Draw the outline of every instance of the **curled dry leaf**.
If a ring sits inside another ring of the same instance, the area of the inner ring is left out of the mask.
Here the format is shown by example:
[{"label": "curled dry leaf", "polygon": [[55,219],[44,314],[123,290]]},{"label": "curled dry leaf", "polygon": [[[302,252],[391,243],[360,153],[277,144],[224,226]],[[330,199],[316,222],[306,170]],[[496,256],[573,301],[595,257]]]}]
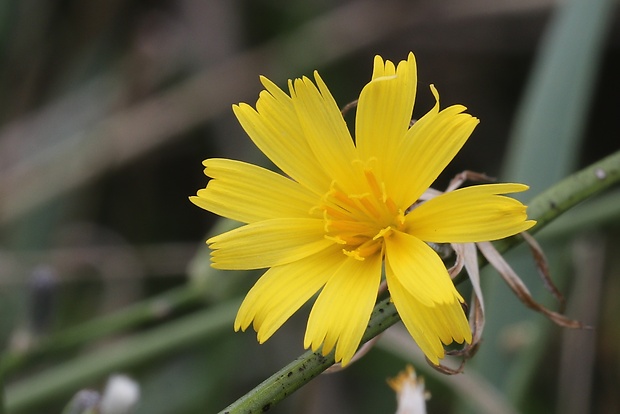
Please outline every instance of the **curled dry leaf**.
[{"label": "curled dry leaf", "polygon": [[580,322],[569,318],[559,313],[550,310],[534,300],[531,294],[525,285],[516,273],[504,259],[498,251],[494,248],[490,242],[481,242],[476,244],[480,251],[493,267],[499,272],[502,277],[517,296],[527,307],[543,314],[559,326],[570,328],[586,328],[587,326]]},{"label": "curled dry leaf", "polygon": [[445,365],[440,364],[438,365],[433,364],[427,357],[426,359],[427,363],[434,369],[439,372],[446,375],[454,375],[463,373],[465,364],[466,362],[466,358],[462,358],[460,365],[456,368],[451,368]]},{"label": "curled dry leaf", "polygon": [[480,343],[485,322],[485,316],[484,303],[480,280],[477,251],[474,243],[466,243],[456,244],[451,245],[456,255],[455,265],[449,271],[452,278],[456,277],[464,267],[472,284],[473,290],[469,308],[469,319],[472,332],[472,342],[460,350],[452,351],[448,354],[455,355],[460,355],[467,359],[471,358],[476,353]]},{"label": "curled dry leaf", "polygon": [[551,278],[547,260],[541,247],[535,239],[526,232],[521,233],[521,235],[529,247],[535,261],[537,268],[545,287],[558,301],[560,305],[560,312],[563,313],[565,308],[565,299],[564,297],[556,286]]}]

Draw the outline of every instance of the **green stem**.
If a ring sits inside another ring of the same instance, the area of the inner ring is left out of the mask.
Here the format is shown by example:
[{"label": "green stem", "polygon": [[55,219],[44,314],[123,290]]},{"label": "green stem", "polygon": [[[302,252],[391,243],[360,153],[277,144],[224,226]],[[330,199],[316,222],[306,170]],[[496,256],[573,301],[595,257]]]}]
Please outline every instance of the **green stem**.
[{"label": "green stem", "polygon": [[116,370],[122,370],[145,363],[157,357],[214,337],[221,331],[229,327],[240,304],[240,300],[236,299],[183,317],[141,334],[136,334],[113,345],[77,357],[58,366],[7,387],[6,411],[10,413],[20,412],[34,408],[51,399],[75,390]]},{"label": "green stem", "polygon": [[536,217],[539,222],[545,225],[557,217],[577,204],[608,188],[620,180],[620,151],[619,151],[571,175],[546,191],[534,199],[531,204],[530,209],[531,214]]},{"label": "green stem", "polygon": [[205,293],[191,285],[181,287],[171,290],[161,295],[136,304],[116,313],[101,317],[97,319],[44,338],[38,343],[26,351],[9,351],[4,354],[0,362],[0,378],[5,376],[30,363],[53,354],[74,349],[84,344],[92,342],[111,334],[116,334],[143,324],[157,321],[202,302]]},{"label": "green stem", "polygon": [[[212,300],[214,287],[203,283],[189,283],[184,286],[169,290],[157,296],[147,299],[111,314],[96,318],[72,328],[67,329],[43,338],[33,346],[25,350],[15,351],[5,351],[0,360],[0,379],[34,362],[61,352],[70,351],[110,335],[118,334],[134,328],[159,321]],[[233,228],[234,222],[227,220],[220,220],[208,234],[219,234]],[[207,272],[214,270],[207,266],[194,271],[205,278]],[[197,257],[196,263],[201,260]],[[192,271],[190,270],[190,280]]]},{"label": "green stem", "polygon": [[[538,222],[531,233],[537,232],[563,213],[584,200],[620,181],[620,151],[570,176],[533,199],[528,208],[529,216]],[[221,412],[233,414],[248,414],[264,412],[318,375],[334,363],[333,352],[324,358],[320,353],[307,352],[274,374]],[[362,341],[366,342],[397,322],[401,319],[393,306],[387,299],[377,303]],[[501,253],[522,242],[520,237],[512,237],[495,245]]]},{"label": "green stem", "polygon": [[[220,412],[220,414],[237,413],[249,414],[254,413],[261,413],[266,411],[334,364],[334,351],[324,357],[320,352],[308,351],[270,377],[244,396]],[[400,320],[396,309],[389,299],[385,299],[376,305],[367,329],[361,341],[366,342],[379,334]]]},{"label": "green stem", "polygon": [[5,414],[6,410],[5,409],[5,385],[4,387],[5,380],[3,375],[0,375],[0,414]]},{"label": "green stem", "polygon": [[[533,199],[528,205],[528,216],[538,221],[537,225],[528,232],[533,235],[564,213],[583,201],[599,193],[620,181],[620,150],[579,171],[569,176]],[[511,237],[494,243],[495,247],[502,252],[521,242],[519,237]]]}]

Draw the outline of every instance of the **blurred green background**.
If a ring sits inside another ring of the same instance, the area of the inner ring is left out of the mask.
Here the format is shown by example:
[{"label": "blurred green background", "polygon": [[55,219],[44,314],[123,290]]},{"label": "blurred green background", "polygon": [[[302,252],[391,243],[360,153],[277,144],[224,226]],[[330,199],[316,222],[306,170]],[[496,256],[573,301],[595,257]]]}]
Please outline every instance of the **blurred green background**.
[{"label": "blurred green background", "polygon": [[[398,62],[413,50],[418,61],[419,85],[414,118],[423,115],[434,103],[427,85],[436,84],[444,106],[460,103],[482,121],[470,140],[434,187],[441,189],[457,173],[466,169],[532,185],[525,202],[570,173],[620,149],[617,97],[620,93],[620,16],[613,0],[535,0],[357,1],[209,0],[80,2],[76,1],[7,0],[0,3],[0,333],[2,344],[5,413],[58,413],[79,388],[101,389],[109,373],[131,374],[142,386],[142,397],[135,413],[211,413],[223,408],[301,353],[307,306],[266,344],[258,346],[252,332],[234,334],[231,323],[238,302],[259,274],[248,272],[216,272],[209,269],[205,235],[227,226],[186,199],[207,183],[200,162],[207,157],[226,157],[267,164],[235,120],[230,105],[241,102],[255,103],[263,74],[284,88],[287,80],[319,70],[341,107],[355,99],[371,75],[374,54]],[[620,313],[620,202],[618,187],[570,212],[539,235],[552,265],[552,275],[568,298],[568,315],[595,326],[594,330],[566,332],[523,307],[493,271],[483,273],[488,322],[481,349],[459,377],[445,377],[428,370],[412,343],[393,327],[368,356],[341,373],[320,376],[276,408],[273,413],[392,413],[396,406],[394,394],[385,382],[412,360],[434,397],[428,403],[429,413],[620,413],[620,324],[616,321]],[[543,288],[528,253],[516,250],[507,256],[539,300],[557,308]]]}]

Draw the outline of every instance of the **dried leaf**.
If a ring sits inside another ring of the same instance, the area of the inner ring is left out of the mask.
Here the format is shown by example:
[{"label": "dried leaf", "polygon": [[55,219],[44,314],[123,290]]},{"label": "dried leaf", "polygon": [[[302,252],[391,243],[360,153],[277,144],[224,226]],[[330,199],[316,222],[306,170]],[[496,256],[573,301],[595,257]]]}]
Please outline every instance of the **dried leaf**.
[{"label": "dried leaf", "polygon": [[521,235],[530,249],[535,261],[537,268],[545,287],[558,301],[560,305],[560,312],[564,312],[566,303],[565,298],[556,286],[551,278],[547,260],[541,247],[535,239],[525,231]]},{"label": "dried leaf", "polygon": [[433,368],[437,371],[443,374],[448,375],[452,375],[461,374],[464,370],[466,359],[463,359],[460,364],[456,369],[445,366],[440,364],[438,365],[433,364],[427,357],[427,363]]},{"label": "dried leaf", "polygon": [[464,267],[472,284],[473,289],[469,317],[472,333],[472,339],[471,348],[476,347],[480,341],[484,327],[485,322],[484,303],[480,280],[477,251],[474,243],[464,243],[460,244],[451,244],[456,254],[456,261],[454,266],[449,270],[451,277],[455,277]]},{"label": "dried leaf", "polygon": [[467,180],[479,182],[492,182],[496,180],[496,179],[487,175],[483,173],[479,173],[468,170],[465,170],[454,177],[450,182],[445,192],[449,192],[454,190],[460,187]]},{"label": "dried leaf", "polygon": [[341,110],[341,114],[344,116],[352,109],[358,106],[358,100],[355,100],[345,105]]},{"label": "dried leaf", "polygon": [[490,242],[481,242],[476,244],[484,256],[495,269],[496,268],[502,277],[517,296],[527,307],[543,314],[559,326],[571,328],[587,328],[583,323],[569,318],[559,313],[552,311],[535,301],[526,286],[497,250],[494,248]]}]

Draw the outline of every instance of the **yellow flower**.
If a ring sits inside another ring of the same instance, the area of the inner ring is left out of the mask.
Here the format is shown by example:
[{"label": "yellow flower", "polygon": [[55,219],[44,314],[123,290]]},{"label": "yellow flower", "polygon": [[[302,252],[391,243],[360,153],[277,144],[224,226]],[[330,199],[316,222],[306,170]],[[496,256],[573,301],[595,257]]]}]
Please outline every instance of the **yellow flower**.
[{"label": "yellow flower", "polygon": [[225,159],[204,160],[205,173],[212,180],[190,200],[205,210],[247,224],[206,241],[212,249],[212,266],[221,269],[250,269],[269,268],[249,292],[239,310],[234,325],[237,331],[253,324],[259,343],[266,341],[287,319],[320,290],[308,319],[304,345],[327,355],[335,346],[335,359],[346,366],[358,348],[377,298],[383,268],[391,297],[407,329],[428,358],[435,364],[444,356],[444,343],[471,341],[471,332],[460,303],[464,301],[454,286],[440,257],[427,243],[461,243],[500,239],[526,230],[536,223],[526,219],[526,207],[516,200],[502,195],[527,190],[523,184],[476,185],[444,194],[422,203],[416,203],[464,144],[479,121],[464,112],[465,107],[456,104],[440,111],[438,92],[430,86],[437,103],[427,114],[410,126],[418,76],[413,53],[397,65],[375,56],[372,80],[363,89],[358,101],[354,141],[335,101],[317,71],[314,83],[306,77],[289,82],[290,97],[265,77],[260,78],[266,90],[261,92],[255,109],[245,103],[233,107],[235,115],[256,146],[285,174],[281,174],[247,163]]}]

